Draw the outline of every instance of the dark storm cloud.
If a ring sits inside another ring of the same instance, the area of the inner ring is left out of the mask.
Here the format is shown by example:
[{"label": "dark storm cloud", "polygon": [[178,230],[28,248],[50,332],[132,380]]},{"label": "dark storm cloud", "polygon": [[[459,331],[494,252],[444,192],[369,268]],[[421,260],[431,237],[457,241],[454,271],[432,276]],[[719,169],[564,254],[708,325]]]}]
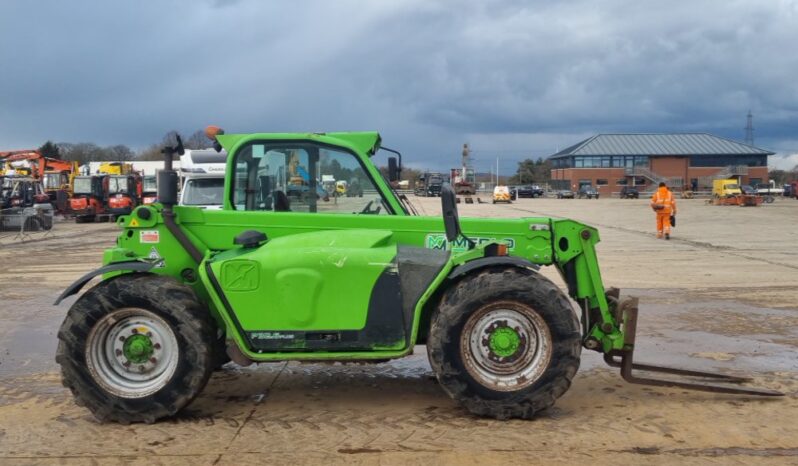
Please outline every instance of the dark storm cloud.
[{"label": "dark storm cloud", "polygon": [[797,152],[798,88],[793,84],[798,70],[798,57],[791,51],[798,38],[797,2],[717,1],[677,2],[595,1],[531,2],[452,2],[416,1],[394,2],[317,1],[271,2],[216,0],[205,2],[5,2],[0,27],[0,148],[38,145],[46,139],[129,144],[138,148],[158,140],[168,130],[192,131],[213,121],[232,131],[302,131],[380,129],[388,145],[404,149],[410,162],[428,163],[440,168],[455,166],[462,142],[470,141],[481,164],[500,156],[507,172],[519,158],[544,156],[595,132],[705,131],[741,140],[748,108],[755,114],[756,144],[784,153]]}]

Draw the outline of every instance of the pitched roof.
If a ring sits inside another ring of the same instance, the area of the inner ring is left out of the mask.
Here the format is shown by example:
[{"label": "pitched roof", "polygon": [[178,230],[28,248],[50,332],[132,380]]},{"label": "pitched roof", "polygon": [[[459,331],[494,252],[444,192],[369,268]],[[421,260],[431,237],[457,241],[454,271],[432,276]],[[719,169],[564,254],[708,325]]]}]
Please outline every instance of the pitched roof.
[{"label": "pitched roof", "polygon": [[669,134],[600,134],[593,136],[550,156],[550,158],[578,155],[594,156],[607,155],[684,156],[697,155],[774,155],[774,152],[769,151],[728,139],[705,133],[671,133]]}]

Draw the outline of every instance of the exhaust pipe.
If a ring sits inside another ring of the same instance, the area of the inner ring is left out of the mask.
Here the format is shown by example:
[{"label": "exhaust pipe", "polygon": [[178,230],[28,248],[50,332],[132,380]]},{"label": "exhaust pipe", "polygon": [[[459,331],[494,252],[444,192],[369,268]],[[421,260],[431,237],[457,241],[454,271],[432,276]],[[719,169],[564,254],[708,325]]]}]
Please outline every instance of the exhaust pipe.
[{"label": "exhaust pipe", "polygon": [[172,208],[177,204],[178,198],[178,174],[173,168],[173,158],[174,154],[183,155],[185,152],[182,139],[179,135],[176,135],[176,146],[165,146],[161,151],[164,156],[164,169],[157,174],[157,193],[159,202],[163,205],[162,214],[165,226],[198,265],[202,260],[203,255],[196,247],[175,222],[175,215]]}]

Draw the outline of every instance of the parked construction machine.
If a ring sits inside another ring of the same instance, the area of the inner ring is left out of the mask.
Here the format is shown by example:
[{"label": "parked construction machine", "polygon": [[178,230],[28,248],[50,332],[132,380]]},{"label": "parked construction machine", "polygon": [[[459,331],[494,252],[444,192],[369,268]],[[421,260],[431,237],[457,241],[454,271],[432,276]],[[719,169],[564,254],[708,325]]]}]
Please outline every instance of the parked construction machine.
[{"label": "parked construction machine", "polygon": [[78,163],[74,161],[67,161],[43,156],[40,151],[33,149],[29,150],[22,150],[0,153],[0,160],[3,164],[3,172],[24,176],[29,176],[35,179],[41,180],[43,189],[47,194],[51,203],[56,210],[61,213],[67,213],[72,190],[72,183],[78,172]]},{"label": "parked construction machine", "polygon": [[747,194],[743,192],[735,179],[721,179],[713,181],[713,198],[710,202],[715,205],[754,206],[760,206],[765,198],[757,194]]},{"label": "parked construction machine", "polygon": [[142,204],[146,205],[151,204],[157,201],[157,184],[155,175],[145,175],[147,176],[142,176],[142,180],[141,184],[142,188],[141,199]]},{"label": "parked construction machine", "polygon": [[74,178],[73,183],[73,192],[70,202],[70,210],[74,216],[76,223],[92,222],[103,216],[107,213],[106,204],[107,194],[107,175],[82,175]]},{"label": "parked construction machine", "polygon": [[[416,345],[426,345],[430,363],[443,390],[474,414],[500,418],[531,418],[566,393],[579,367],[581,348],[598,351],[628,382],[732,394],[778,396],[777,391],[740,386],[747,378],[638,364],[634,359],[638,301],[604,285],[597,260],[598,230],[574,220],[542,217],[507,219],[459,218],[453,189],[446,183],[441,192],[442,216],[414,216],[406,197],[396,195],[389,183],[398,180],[402,163],[388,158],[389,178],[384,178],[371,158],[381,156],[381,138],[377,132],[341,133],[226,134],[211,126],[206,135],[228,152],[223,207],[217,210],[177,205],[178,175],[172,168],[173,156],[184,152],[180,139],[164,148],[165,166],[158,174],[158,203],[139,207],[116,221],[121,229],[116,245],[104,252],[102,267],[81,277],[60,295],[55,304],[78,292],[96,275],[103,279],[74,301],[59,331],[57,356],[64,384],[98,419],[122,422],[152,422],[179,412],[201,392],[213,370],[230,358],[237,364],[291,360],[306,361],[379,362],[410,355]],[[339,198],[335,203],[311,198],[297,205],[286,197],[288,164],[296,158],[308,169],[309,190],[315,190],[321,161],[352,167],[364,185],[364,197]],[[564,291],[538,271],[544,266],[555,266],[568,286]],[[639,377],[638,370],[681,377],[668,379]],[[578,316],[568,297],[580,306]]]},{"label": "parked construction machine", "polygon": [[117,216],[130,214],[135,207],[141,203],[142,195],[142,180],[140,175],[134,173],[125,175],[107,175],[107,190],[106,195],[107,203],[106,207],[108,212],[112,218]]},{"label": "parked construction machine", "polygon": [[98,174],[113,175],[129,175],[134,174],[134,169],[132,163],[126,162],[102,162],[98,169]]},{"label": "parked construction machine", "polygon": [[48,195],[43,189],[41,180],[32,177],[16,176],[0,176],[0,230],[22,230],[27,231],[50,230],[53,225],[53,207],[50,203]]},{"label": "parked construction machine", "polygon": [[470,166],[470,151],[468,144],[464,144],[462,152],[462,164],[460,168],[452,168],[450,174],[450,178],[456,194],[461,195],[476,195],[476,183],[475,172]]}]

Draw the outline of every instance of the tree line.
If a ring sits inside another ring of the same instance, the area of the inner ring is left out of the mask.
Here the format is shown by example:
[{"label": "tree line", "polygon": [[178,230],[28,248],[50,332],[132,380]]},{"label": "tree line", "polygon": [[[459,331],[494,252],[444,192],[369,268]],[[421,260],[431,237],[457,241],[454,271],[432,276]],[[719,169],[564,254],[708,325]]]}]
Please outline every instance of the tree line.
[{"label": "tree line", "polygon": [[[165,144],[173,144],[176,131],[169,131],[159,143],[154,143],[139,151],[135,151],[126,145],[120,144],[103,147],[91,142],[82,142],[76,143],[60,142],[56,143],[48,140],[38,150],[46,157],[77,162],[82,165],[95,161],[122,161],[145,160],[162,160],[161,149]],[[203,149],[211,147],[212,143],[205,135],[203,130],[197,130],[184,140],[184,146],[188,149]]]}]

